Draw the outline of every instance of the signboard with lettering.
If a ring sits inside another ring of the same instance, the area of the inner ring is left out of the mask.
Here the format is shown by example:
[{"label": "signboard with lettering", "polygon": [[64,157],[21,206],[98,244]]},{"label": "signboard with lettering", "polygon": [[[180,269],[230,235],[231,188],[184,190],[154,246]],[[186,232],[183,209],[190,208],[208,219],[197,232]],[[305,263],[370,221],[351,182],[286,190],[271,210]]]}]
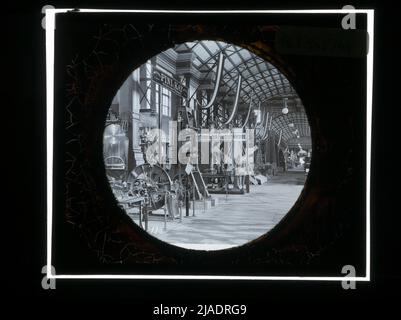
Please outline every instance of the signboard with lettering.
[{"label": "signboard with lettering", "polygon": [[163,72],[159,70],[154,70],[153,72],[152,79],[157,83],[165,87],[171,91],[173,93],[184,98],[187,98],[188,94],[188,89],[178,81]]}]

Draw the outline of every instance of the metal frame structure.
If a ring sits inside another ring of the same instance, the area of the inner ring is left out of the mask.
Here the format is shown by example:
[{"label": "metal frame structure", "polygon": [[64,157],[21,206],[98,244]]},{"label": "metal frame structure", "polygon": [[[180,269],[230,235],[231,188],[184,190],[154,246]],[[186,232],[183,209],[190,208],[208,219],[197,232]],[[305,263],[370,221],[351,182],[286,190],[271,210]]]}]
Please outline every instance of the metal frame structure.
[{"label": "metal frame structure", "polygon": [[[162,54],[175,57],[182,54],[188,64],[183,74],[177,73],[177,77],[182,76],[191,95],[185,97],[181,105],[176,105],[180,112],[184,112],[184,126],[196,129],[213,127],[217,129],[232,128],[243,132],[248,128],[256,129],[255,135],[258,148],[257,155],[259,159],[262,153],[263,163],[277,162],[276,152],[297,148],[301,137],[304,148],[311,149],[310,130],[307,118],[300,99],[288,80],[276,67],[252,53],[248,50],[235,45],[217,41],[202,40],[180,44]],[[139,105],[145,98],[150,106],[153,102],[157,104],[156,99],[147,100],[148,90],[152,90],[152,84],[147,83],[153,79],[145,69],[141,69],[141,73],[139,89]],[[258,122],[252,109],[254,104],[258,105],[260,117]],[[151,108],[159,113],[159,121],[158,125],[161,129],[161,106]],[[191,77],[196,78],[190,88]],[[189,119],[189,112],[193,117],[193,121]],[[152,64],[158,58],[151,58]],[[173,67],[169,72],[173,74]],[[221,165],[220,170],[225,167]],[[189,78],[185,79],[188,74]]]},{"label": "metal frame structure", "polygon": [[[263,142],[268,138],[267,119],[263,116],[263,121],[257,127],[255,121],[250,121],[251,113],[244,111],[245,106],[249,105],[252,99],[254,103],[263,105],[263,114],[270,113],[270,121],[276,117],[280,116],[281,105],[277,106],[271,101],[275,99],[289,98],[289,105],[290,113],[297,112],[299,108],[291,108],[291,101],[300,100],[287,78],[273,65],[255,55],[246,49],[222,42],[205,40],[203,41],[189,42],[178,45],[173,49],[179,52],[191,52],[195,55],[193,63],[202,73],[206,79],[212,74],[216,74],[215,78],[219,80],[218,83],[214,82],[213,92],[204,88],[201,82],[189,99],[196,99],[197,105],[201,106],[198,102],[205,93],[210,98],[207,104],[200,111],[201,118],[200,125],[208,128],[212,123],[215,128],[223,128],[229,124],[235,125],[243,128],[253,126],[259,129],[259,137]],[[242,79],[238,103],[235,105],[239,75]],[[278,135],[280,131],[277,125],[270,124],[271,130]],[[229,101],[234,101],[233,105],[238,107],[237,111],[229,108]],[[306,120],[300,131],[305,132],[309,126]],[[288,135],[287,130],[283,130],[283,141],[285,142]],[[242,121],[238,121],[238,114],[243,114]]]}]

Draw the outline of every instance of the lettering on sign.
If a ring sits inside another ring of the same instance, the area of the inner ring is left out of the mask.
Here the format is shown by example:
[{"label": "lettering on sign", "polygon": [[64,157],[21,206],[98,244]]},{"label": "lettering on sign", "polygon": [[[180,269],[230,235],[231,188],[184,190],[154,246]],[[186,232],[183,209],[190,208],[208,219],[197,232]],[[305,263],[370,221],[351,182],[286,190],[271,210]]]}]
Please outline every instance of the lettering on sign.
[{"label": "lettering on sign", "polygon": [[153,81],[165,87],[177,95],[178,95],[184,98],[187,98],[188,94],[188,88],[184,86],[178,81],[164,73],[159,70],[154,70],[152,77]]}]

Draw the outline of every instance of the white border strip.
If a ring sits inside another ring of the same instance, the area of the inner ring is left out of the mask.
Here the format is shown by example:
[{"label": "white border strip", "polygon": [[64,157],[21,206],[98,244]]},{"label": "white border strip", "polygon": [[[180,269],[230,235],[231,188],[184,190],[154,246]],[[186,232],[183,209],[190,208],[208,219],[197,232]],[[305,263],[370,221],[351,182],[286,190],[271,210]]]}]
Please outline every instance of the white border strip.
[{"label": "white border strip", "polygon": [[[132,10],[116,9],[112,10],[106,9],[91,9],[79,8],[79,11],[75,11],[78,13],[106,13],[110,12],[117,13],[150,13],[179,14],[244,14],[242,13],[251,14],[290,14],[294,13],[299,14],[305,14],[303,13],[313,14],[330,13],[335,14],[358,13],[363,13],[367,14],[369,11],[373,11],[373,9],[323,9],[301,10]],[[73,11],[76,9],[64,9],[51,9],[56,13],[64,13],[69,11]]]},{"label": "white border strip", "polygon": [[53,207],[53,135],[54,123],[53,125],[54,117],[54,39],[55,17],[55,11],[47,9],[45,18],[46,32],[46,101],[46,130],[47,134],[46,138],[47,142],[46,144],[47,156],[47,277],[51,276],[52,254],[52,221],[53,213],[52,215]]},{"label": "white border strip", "polygon": [[247,280],[280,280],[303,281],[366,281],[371,281],[366,277],[314,277],[308,276],[304,277],[296,276],[227,276],[205,275],[120,275],[96,274],[92,275],[51,275],[48,279],[142,279],[155,280],[159,279],[172,280],[191,280]]},{"label": "white border strip", "polygon": [[366,127],[366,276],[370,281],[371,271],[371,245],[370,241],[371,237],[370,205],[371,179],[371,145],[372,125],[373,81],[373,73],[374,37],[374,10],[369,10],[367,14],[368,47],[367,64],[367,94]]},{"label": "white border strip", "polygon": [[51,271],[52,261],[52,232],[53,200],[53,164],[54,102],[54,45],[55,13],[65,13],[75,9],[46,9],[46,100],[47,120],[46,124],[47,140],[47,242],[47,279],[156,279],[185,280],[189,279],[200,280],[281,280],[304,281],[370,281],[371,246],[370,241],[371,236],[370,211],[371,154],[372,97],[373,93],[373,52],[374,30],[374,9],[340,9],[318,10],[191,10],[119,10],[97,9],[79,9],[79,13],[106,13],[110,12],[119,13],[141,13],[190,14],[305,14],[332,14],[363,13],[367,14],[367,29],[369,37],[367,61],[367,79],[366,154],[366,277],[308,277],[286,276],[226,276],[204,275],[109,275],[105,274],[83,275],[53,275]]}]

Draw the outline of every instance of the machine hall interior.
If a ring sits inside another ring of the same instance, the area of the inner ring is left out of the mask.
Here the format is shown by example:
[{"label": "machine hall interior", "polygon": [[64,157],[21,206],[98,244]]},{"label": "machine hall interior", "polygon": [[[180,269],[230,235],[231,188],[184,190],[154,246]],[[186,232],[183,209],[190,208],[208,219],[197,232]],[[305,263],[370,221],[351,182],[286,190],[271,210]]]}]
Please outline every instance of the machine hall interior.
[{"label": "machine hall interior", "polygon": [[[242,245],[257,238],[272,229],[285,215],[299,197],[308,174],[312,153],[310,126],[301,100],[287,78],[273,65],[244,48],[224,42],[202,40],[179,44],[153,57],[130,74],[116,94],[111,104],[105,125],[103,143],[104,165],[111,188],[118,203],[137,225],[158,239],[183,248],[206,250],[218,250]],[[243,159],[239,166],[236,160],[238,155]],[[213,140],[212,132],[221,134]],[[191,162],[181,161],[187,157]]]}]

